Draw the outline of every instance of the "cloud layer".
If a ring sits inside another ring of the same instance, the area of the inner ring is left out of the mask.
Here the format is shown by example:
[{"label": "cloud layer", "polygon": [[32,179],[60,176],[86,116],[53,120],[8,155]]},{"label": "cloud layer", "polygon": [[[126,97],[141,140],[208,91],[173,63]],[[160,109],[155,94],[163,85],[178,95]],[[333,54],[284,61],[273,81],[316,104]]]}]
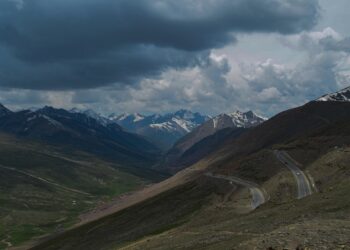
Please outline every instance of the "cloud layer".
[{"label": "cloud layer", "polygon": [[[45,105],[46,104],[68,108],[76,106],[82,108],[93,108],[101,112],[164,112],[187,108],[211,114],[251,109],[268,116],[318,97],[328,92],[350,85],[350,41],[349,34],[342,35],[333,28],[315,26],[320,18],[320,7],[317,0],[122,0],[0,0],[0,101],[14,108]],[[242,37],[249,37],[250,41],[243,51],[232,49],[240,46]],[[258,57],[253,54],[259,50],[267,50]],[[278,60],[278,53],[285,54],[284,60]],[[281,46],[282,51],[274,52],[275,45]],[[297,59],[289,60],[293,54],[298,55]],[[274,37],[263,42],[264,37]]]},{"label": "cloud layer", "polygon": [[0,60],[0,87],[48,90],[65,90],[93,88],[111,85],[138,85],[143,78],[157,78],[168,69],[185,69],[208,64],[211,49],[222,47],[235,41],[235,33],[274,32],[284,34],[296,33],[312,28],[317,22],[319,15],[319,8],[317,0],[215,0],[76,0],[2,0],[0,4],[0,52],[3,56]]}]

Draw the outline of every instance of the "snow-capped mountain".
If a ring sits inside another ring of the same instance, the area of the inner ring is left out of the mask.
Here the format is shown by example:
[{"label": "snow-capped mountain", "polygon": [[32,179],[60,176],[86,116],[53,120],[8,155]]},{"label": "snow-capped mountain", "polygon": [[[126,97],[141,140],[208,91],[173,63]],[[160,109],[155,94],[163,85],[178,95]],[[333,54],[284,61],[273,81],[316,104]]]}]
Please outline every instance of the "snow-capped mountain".
[{"label": "snow-capped mountain", "polygon": [[267,119],[255,114],[254,112],[250,111],[244,113],[239,111],[235,111],[237,112],[226,114],[221,114],[210,120],[212,124],[208,124],[210,128],[211,132],[215,132],[221,129],[229,127],[246,128],[252,127],[257,125],[261,123]]},{"label": "snow-capped mountain", "polygon": [[341,90],[337,92],[325,95],[315,101],[330,101],[345,102],[349,102],[350,100],[350,87],[348,87],[346,88]]},{"label": "snow-capped mountain", "polygon": [[184,153],[198,143],[206,138],[215,134],[218,132],[228,128],[235,129],[241,129],[253,127],[258,125],[262,123],[268,119],[259,116],[252,111],[244,112],[237,111],[229,114],[221,114],[207,121],[201,125],[196,128],[178,141],[176,143],[171,150],[170,149],[165,158],[166,165],[172,166],[174,162],[175,166],[181,157],[183,153]]},{"label": "snow-capped mountain", "polygon": [[185,135],[209,119],[211,117],[196,113],[186,110],[179,110],[179,111],[162,115],[156,114],[147,116],[136,113],[132,114],[123,114],[118,116],[114,114],[110,115],[109,119],[116,122],[121,126],[128,131],[140,134],[150,139],[154,143],[164,149],[169,149],[177,140]]},{"label": "snow-capped mountain", "polygon": [[145,118],[143,115],[136,113],[133,114],[126,113],[119,115],[113,114],[109,115],[108,118],[111,121],[115,122],[124,128],[129,131],[134,131],[134,125],[139,122],[143,120]]}]

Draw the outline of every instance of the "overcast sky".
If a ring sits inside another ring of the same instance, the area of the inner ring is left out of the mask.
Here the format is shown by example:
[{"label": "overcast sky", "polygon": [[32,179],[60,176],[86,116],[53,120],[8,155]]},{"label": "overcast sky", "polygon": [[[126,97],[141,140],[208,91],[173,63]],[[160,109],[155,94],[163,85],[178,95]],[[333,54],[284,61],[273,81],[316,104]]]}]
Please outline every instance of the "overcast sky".
[{"label": "overcast sky", "polygon": [[225,112],[253,110],[262,115],[271,116],[285,109],[301,105],[326,93],[338,90],[350,85],[350,6],[350,0],[141,0],[0,0],[0,102],[13,109],[50,105],[65,108],[91,108],[104,114],[129,112],[162,113],[184,108],[212,115]]}]

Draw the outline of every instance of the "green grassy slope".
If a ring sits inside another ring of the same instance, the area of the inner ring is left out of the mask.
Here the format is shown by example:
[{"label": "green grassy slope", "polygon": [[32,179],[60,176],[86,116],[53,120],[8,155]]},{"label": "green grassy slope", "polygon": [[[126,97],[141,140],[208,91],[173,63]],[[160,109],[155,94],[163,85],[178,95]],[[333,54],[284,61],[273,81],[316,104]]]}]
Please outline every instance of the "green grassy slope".
[{"label": "green grassy slope", "polygon": [[20,244],[36,236],[60,231],[76,222],[79,214],[93,207],[101,200],[106,200],[110,197],[134,190],[149,181],[119,170],[120,166],[100,160],[92,155],[85,154],[81,152],[64,152],[58,148],[54,148],[45,144],[21,140],[11,136],[0,134],[0,249],[7,246]]}]

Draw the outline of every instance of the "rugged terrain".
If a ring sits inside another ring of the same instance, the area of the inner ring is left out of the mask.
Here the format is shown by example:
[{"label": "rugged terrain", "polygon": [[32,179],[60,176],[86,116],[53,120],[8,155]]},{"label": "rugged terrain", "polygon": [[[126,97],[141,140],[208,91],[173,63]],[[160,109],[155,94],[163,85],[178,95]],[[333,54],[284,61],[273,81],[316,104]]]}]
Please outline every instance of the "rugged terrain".
[{"label": "rugged terrain", "polygon": [[[348,165],[350,157],[350,102],[311,102],[301,107],[286,111],[234,138],[228,138],[219,150],[213,152],[193,166],[182,171],[167,181],[168,185],[160,183],[158,187],[153,187],[144,199],[139,199],[119,211],[108,216],[68,231],[38,245],[35,249],[203,249],[350,249],[350,208],[347,194],[350,190],[350,169]],[[260,191],[265,203],[257,207],[253,206],[252,197],[254,188]],[[303,177],[308,187],[308,192],[300,192],[299,176]],[[282,158],[276,152],[282,152]]]},{"label": "rugged terrain", "polygon": [[235,138],[239,136],[244,132],[250,128],[257,126],[267,120],[257,115],[253,111],[244,112],[237,111],[229,114],[221,114],[211,119],[199,126],[176,142],[173,147],[169,150],[163,158],[161,166],[171,172],[177,171],[189,166],[216,150],[223,144],[221,143],[229,138]]},{"label": "rugged terrain", "polygon": [[134,174],[142,174],[156,162],[160,152],[156,146],[141,136],[124,131],[120,126],[114,123],[108,123],[95,118],[85,113],[70,112],[63,109],[58,109],[50,107],[46,107],[33,111],[27,110],[16,112],[7,111],[4,115],[0,116],[0,132],[7,133],[25,139],[39,141],[45,144],[60,146],[68,152],[71,150],[79,150],[90,153],[102,158],[110,160],[127,168],[127,170]]},{"label": "rugged terrain", "polygon": [[344,102],[348,102],[350,99],[350,87],[347,87],[337,92],[329,94],[327,94],[318,99],[317,101],[333,101]]},{"label": "rugged terrain", "polygon": [[13,112],[1,105],[0,112],[0,249],[11,246],[16,246],[37,236],[59,232],[79,221],[78,216],[83,213],[122,194],[141,188],[150,183],[164,179],[168,176],[150,169],[156,161],[159,150],[151,143],[142,137],[126,132],[118,124],[107,123],[94,118],[89,114],[85,114],[47,107],[33,111],[28,110]]},{"label": "rugged terrain", "polygon": [[179,111],[162,115],[158,114],[150,115],[133,114],[111,115],[110,114],[109,119],[117,123],[128,131],[144,136],[147,138],[164,151],[168,150],[176,141],[209,119],[209,116],[204,115],[186,110],[179,110]]}]

